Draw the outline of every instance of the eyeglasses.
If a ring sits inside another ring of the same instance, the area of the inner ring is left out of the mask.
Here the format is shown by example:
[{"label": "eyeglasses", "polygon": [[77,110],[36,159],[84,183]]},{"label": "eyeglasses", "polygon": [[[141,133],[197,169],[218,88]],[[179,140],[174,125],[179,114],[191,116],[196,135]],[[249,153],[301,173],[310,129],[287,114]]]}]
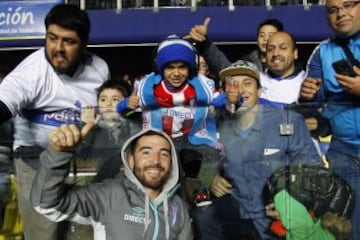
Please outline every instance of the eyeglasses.
[{"label": "eyeglasses", "polygon": [[343,5],[338,6],[334,6],[327,8],[327,14],[330,15],[337,15],[340,10],[345,11],[351,10],[352,9],[357,6],[360,2],[360,1],[346,1],[341,4]]}]

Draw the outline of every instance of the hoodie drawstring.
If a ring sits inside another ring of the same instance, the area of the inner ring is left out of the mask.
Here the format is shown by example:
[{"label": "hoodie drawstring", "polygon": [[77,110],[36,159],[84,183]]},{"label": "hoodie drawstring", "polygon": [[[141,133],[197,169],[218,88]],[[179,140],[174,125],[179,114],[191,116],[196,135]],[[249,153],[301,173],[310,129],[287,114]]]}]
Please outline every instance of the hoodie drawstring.
[{"label": "hoodie drawstring", "polygon": [[145,196],[145,215],[144,228],[143,237],[144,237],[149,225],[149,207],[150,203],[149,201],[149,197],[146,193]]},{"label": "hoodie drawstring", "polygon": [[163,202],[164,208],[164,213],[165,223],[166,239],[169,239],[170,235],[169,217],[168,216],[168,198],[165,198]]}]

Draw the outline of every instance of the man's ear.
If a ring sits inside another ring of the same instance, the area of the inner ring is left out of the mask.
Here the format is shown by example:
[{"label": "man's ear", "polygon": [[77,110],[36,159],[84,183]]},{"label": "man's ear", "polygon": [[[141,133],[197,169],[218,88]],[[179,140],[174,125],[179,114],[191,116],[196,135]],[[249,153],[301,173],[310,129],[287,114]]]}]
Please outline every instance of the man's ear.
[{"label": "man's ear", "polygon": [[260,97],[263,91],[263,88],[262,87],[258,88],[258,92],[257,90],[258,94],[258,97]]},{"label": "man's ear", "polygon": [[298,60],[298,50],[297,47],[294,51],[294,60]]},{"label": "man's ear", "polygon": [[134,158],[133,154],[129,154],[128,158],[128,162],[129,168],[133,170],[134,168]]}]

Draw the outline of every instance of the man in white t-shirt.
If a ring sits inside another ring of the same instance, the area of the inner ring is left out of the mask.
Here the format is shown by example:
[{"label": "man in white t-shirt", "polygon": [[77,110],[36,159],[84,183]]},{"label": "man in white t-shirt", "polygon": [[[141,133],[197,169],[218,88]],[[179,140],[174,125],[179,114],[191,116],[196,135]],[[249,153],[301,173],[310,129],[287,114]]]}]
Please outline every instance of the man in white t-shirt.
[{"label": "man in white t-shirt", "polygon": [[45,47],[38,50],[26,57],[15,69],[6,76],[0,86],[0,124],[15,116],[15,130],[14,143],[16,172],[19,189],[18,193],[19,205],[24,225],[25,240],[65,239],[56,225],[34,211],[29,200],[29,195],[32,183],[38,164],[38,154],[48,145],[48,134],[52,129],[65,123],[80,123],[80,111],[83,106],[95,106],[97,102],[96,89],[109,78],[109,68],[105,61],[98,57],[85,51],[87,45],[90,28],[90,21],[87,13],[74,5],[60,4],[55,6],[50,10],[45,19],[46,34]]},{"label": "man in white t-shirt", "polygon": [[261,97],[270,101],[285,104],[289,104],[297,101],[301,84],[305,77],[305,73],[303,70],[301,65],[297,63],[298,55],[298,51],[295,40],[289,33],[281,31],[273,34],[269,39],[267,43],[266,57],[267,67],[268,67],[265,72],[261,72],[260,78],[263,90]]}]

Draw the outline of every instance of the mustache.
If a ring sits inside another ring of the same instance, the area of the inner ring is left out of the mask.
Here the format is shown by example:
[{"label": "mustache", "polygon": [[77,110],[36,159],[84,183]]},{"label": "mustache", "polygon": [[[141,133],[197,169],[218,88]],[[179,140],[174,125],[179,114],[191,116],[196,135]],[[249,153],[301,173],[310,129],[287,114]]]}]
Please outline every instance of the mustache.
[{"label": "mustache", "polygon": [[148,165],[144,167],[144,170],[153,169],[160,169],[161,171],[165,171],[165,169],[159,164],[150,164],[152,165]]},{"label": "mustache", "polygon": [[65,52],[63,51],[57,51],[52,54],[53,57],[60,56],[65,57]]}]

